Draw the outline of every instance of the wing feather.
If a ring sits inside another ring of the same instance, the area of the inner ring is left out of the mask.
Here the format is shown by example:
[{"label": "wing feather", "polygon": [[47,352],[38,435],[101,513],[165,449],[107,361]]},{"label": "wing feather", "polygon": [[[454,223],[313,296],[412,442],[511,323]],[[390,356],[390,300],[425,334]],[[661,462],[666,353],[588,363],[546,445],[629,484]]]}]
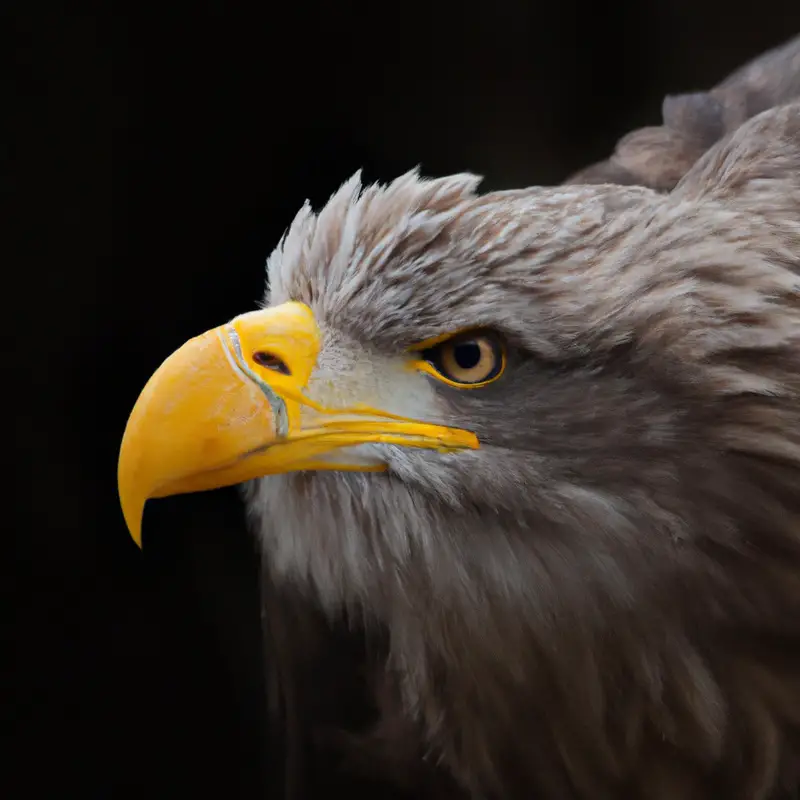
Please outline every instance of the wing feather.
[{"label": "wing feather", "polygon": [[607,159],[580,170],[565,180],[566,184],[601,184],[640,185],[659,191],[670,191],[702,155],[719,140],[732,133],[743,123],[760,112],[800,98],[800,35],[761,55],[735,71],[711,90],[684,94],[667,96],[662,103],[663,125],[646,127],[630,132],[620,139],[613,154]]}]

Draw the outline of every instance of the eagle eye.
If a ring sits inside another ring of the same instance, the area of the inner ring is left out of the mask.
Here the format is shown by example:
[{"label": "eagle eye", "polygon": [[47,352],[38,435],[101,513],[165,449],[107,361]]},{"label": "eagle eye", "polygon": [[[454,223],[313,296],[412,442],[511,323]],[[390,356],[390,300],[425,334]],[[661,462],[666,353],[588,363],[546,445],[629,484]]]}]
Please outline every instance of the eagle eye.
[{"label": "eagle eye", "polygon": [[457,335],[420,351],[423,370],[446,383],[459,388],[477,388],[488,384],[498,379],[504,371],[506,360],[506,351],[504,343],[498,335],[491,332],[481,331],[474,331]]}]

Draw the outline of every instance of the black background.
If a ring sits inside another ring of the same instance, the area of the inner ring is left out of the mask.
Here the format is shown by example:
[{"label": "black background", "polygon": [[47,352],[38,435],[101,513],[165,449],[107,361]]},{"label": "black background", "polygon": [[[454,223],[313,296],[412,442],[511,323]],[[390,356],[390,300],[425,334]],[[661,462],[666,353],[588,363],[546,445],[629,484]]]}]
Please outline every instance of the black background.
[{"label": "black background", "polygon": [[619,2],[494,0],[489,3],[260,4],[260,12],[218,2],[152,7],[19,4],[3,13],[10,56],[3,131],[7,207],[2,282],[4,325],[3,418],[12,441],[4,463],[3,608],[10,612],[2,649],[3,720],[9,723],[5,796],[167,797],[199,793],[230,798],[264,796],[271,776],[264,712],[256,555],[234,489],[164,500],[147,507],[143,553],[127,536],[116,498],[116,456],[127,415],[152,370],[185,339],[255,306],[263,291],[264,261],[306,196],[317,207],[360,166],[367,180],[388,180],[417,164],[430,175],[469,170],[486,176],[485,189],[558,182],[576,169],[608,155],[620,134],[659,119],[664,94],[710,87],[735,67],[800,30],[800,3],[782,0],[737,5],[729,0],[623,0]]}]

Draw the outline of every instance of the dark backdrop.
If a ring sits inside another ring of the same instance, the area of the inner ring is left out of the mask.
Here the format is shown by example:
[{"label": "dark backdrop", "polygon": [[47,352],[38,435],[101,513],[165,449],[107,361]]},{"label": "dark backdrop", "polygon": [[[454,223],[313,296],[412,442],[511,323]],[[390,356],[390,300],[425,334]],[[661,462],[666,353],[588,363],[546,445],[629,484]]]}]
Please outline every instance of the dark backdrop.
[{"label": "dark backdrop", "polygon": [[486,189],[560,181],[575,169],[608,155],[617,138],[629,129],[659,121],[663,94],[709,87],[745,60],[800,31],[800,5],[794,0],[734,4],[728,0],[591,0],[394,3],[261,4],[260,13],[229,3],[162,4],[151,12],[119,3],[93,7],[75,3],[20,4],[3,12],[12,70],[3,97],[7,206],[2,287],[6,317],[2,398],[12,445],[5,463],[6,518],[3,553],[4,625],[2,719],[8,723],[9,796],[163,797],[198,794],[231,798],[263,797],[273,773],[265,731],[256,557],[234,490],[170,499],[147,508],[144,552],[139,552],[125,531],[116,496],[116,455],[127,414],[154,367],[185,339],[254,306],[262,294],[265,258],[306,196],[318,206],[359,166],[367,179],[390,179],[418,163],[428,175],[467,170],[486,175]]}]

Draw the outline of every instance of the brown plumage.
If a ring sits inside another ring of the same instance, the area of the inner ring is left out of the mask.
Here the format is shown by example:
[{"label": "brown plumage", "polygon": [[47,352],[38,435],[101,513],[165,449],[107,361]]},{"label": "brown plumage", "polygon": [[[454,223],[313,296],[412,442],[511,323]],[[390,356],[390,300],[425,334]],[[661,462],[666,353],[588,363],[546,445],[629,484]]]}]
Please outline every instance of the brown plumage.
[{"label": "brown plumage", "polygon": [[629,133],[620,140],[614,153],[606,160],[586,168],[571,176],[567,183],[641,185],[660,191],[671,190],[703,153],[725,136],[733,132],[748,119],[763,111],[800,97],[800,41],[796,38],[764,54],[736,71],[710,91],[665,97],[662,109],[664,121],[661,126],[646,127]]},{"label": "brown plumage", "polygon": [[800,788],[800,100],[800,38],[741,71],[710,93],[668,100],[664,127],[630,135],[611,159],[562,186],[477,194],[478,177],[464,174],[423,181],[414,170],[386,186],[363,187],[357,174],[316,215],[305,205],[268,261],[266,307],[192,340],[163,364],[136,404],[123,443],[118,471],[123,509],[135,537],[146,498],[244,481],[248,512],[264,554],[265,616],[271,662],[270,701],[290,799],[341,791],[372,797],[507,799],[789,800]]},{"label": "brown plumage", "polygon": [[[323,476],[292,476],[280,487],[319,507],[319,516],[298,514],[278,503],[261,507],[257,488],[249,500],[265,541],[265,621],[273,663],[270,700],[277,733],[285,742],[286,797],[314,797],[339,789],[364,797],[631,798],[726,798],[775,800],[797,796],[800,779],[800,391],[800,104],[789,104],[746,121],[761,111],[800,96],[800,39],[742,69],[712,92],[666,100],[664,126],[627,136],[613,158],[572,178],[571,183],[636,183],[671,195],[602,186],[578,198],[547,190],[474,198],[468,191],[430,201],[431,214],[461,204],[460,225],[474,207],[495,215],[498,226],[520,196],[554,202],[576,227],[541,258],[527,302],[544,307],[542,340],[529,339],[540,373],[529,413],[557,427],[541,433],[537,449],[550,473],[563,469],[574,481],[571,494],[530,489],[536,504],[520,503],[518,566],[502,591],[468,585],[445,603],[424,575],[405,576],[401,596],[375,590],[373,598],[346,592],[340,604],[322,602],[312,569],[301,581],[276,540],[303,536],[334,564],[341,544],[319,520],[326,513],[346,528],[322,497],[348,502]],[[314,242],[296,243],[306,260],[287,265],[286,246],[272,260],[290,276],[288,294],[314,290],[315,268],[322,280],[348,202],[340,192],[316,223],[316,233],[331,238],[309,266]],[[509,546],[485,519],[488,548]],[[439,238],[466,235],[453,220]],[[407,311],[425,336],[422,308]],[[523,242],[515,256],[532,258],[531,242]],[[484,501],[479,489],[470,503],[478,514]],[[391,214],[391,187],[383,198]]]}]

